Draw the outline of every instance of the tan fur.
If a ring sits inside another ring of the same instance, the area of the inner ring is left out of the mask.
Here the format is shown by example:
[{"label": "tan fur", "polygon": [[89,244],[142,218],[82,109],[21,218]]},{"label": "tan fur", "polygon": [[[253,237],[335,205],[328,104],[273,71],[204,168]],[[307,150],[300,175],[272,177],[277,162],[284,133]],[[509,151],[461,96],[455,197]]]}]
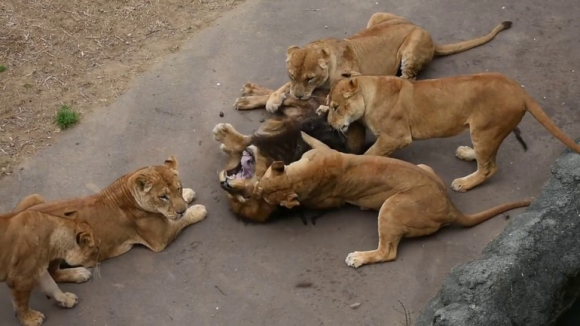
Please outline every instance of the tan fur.
[{"label": "tan fur", "polygon": [[329,98],[328,122],[335,128],[345,131],[352,122],[361,122],[377,136],[377,140],[365,155],[388,156],[396,150],[405,147],[415,140],[450,137],[469,129],[473,147],[461,146],[457,149],[456,156],[465,161],[477,160],[478,167],[476,172],[465,177],[456,179],[451,183],[454,191],[464,192],[477,186],[496,173],[496,154],[505,137],[516,128],[527,111],[551,133],[575,152],[580,152],[580,146],[567,136],[554,124],[531,96],[516,82],[501,74],[495,73],[480,74],[419,81],[411,81],[389,76],[358,76],[338,82],[331,91]]},{"label": "tan fur", "polygon": [[[489,42],[501,31],[510,27],[512,22],[504,22],[495,27],[488,35],[471,40],[447,45],[435,45],[429,32],[403,18],[390,13],[379,12],[372,15],[365,29],[346,39],[327,38],[312,42],[301,48],[297,46],[290,46],[287,50],[286,66],[290,81],[270,95],[266,104],[266,110],[275,113],[288,95],[297,99],[308,100],[315,89],[328,89],[345,74],[359,73],[365,75],[395,75],[400,67],[402,74],[402,78],[414,79],[421,69],[430,63],[434,56],[448,55],[464,51]],[[236,109],[251,109],[252,107],[243,105],[245,102],[243,98],[236,102]]]},{"label": "tan fur", "polygon": [[[194,200],[195,192],[190,189],[182,189],[177,169],[177,161],[172,155],[161,165],[151,166],[138,169],[119,178],[100,192],[92,196],[47,202],[39,195],[31,195],[22,200],[18,207],[24,207],[28,211],[37,211],[59,216],[67,216],[76,215],[75,219],[89,223],[93,227],[96,237],[101,241],[101,261],[124,254],[137,244],[143,245],[155,252],[160,252],[175,239],[184,228],[205,219],[207,212],[204,205],[194,205],[188,208],[188,204]],[[57,265],[51,265],[50,271],[57,282],[75,282],[75,271],[60,270]]]},{"label": "tan fur", "polygon": [[302,205],[309,208],[322,209],[337,207],[347,203],[379,211],[378,220],[379,246],[377,250],[351,253],[346,258],[347,265],[357,268],[363,265],[396,260],[399,241],[404,237],[417,237],[432,234],[445,225],[456,224],[467,227],[476,225],[507,210],[530,205],[530,201],[522,201],[501,205],[474,215],[465,215],[456,209],[447,194],[444,184],[431,168],[425,165],[418,166],[402,161],[385,157],[345,154],[332,150],[325,146],[318,146],[303,155],[301,160],[286,166],[281,162],[274,162],[257,184],[256,189],[257,194],[270,204],[277,204],[287,207]]},{"label": "tan fur", "polygon": [[22,325],[31,326],[41,325],[45,318],[43,314],[29,308],[29,301],[32,290],[36,287],[47,296],[56,300],[59,306],[72,309],[78,302],[77,296],[71,293],[64,293],[60,290],[47,270],[51,261],[58,260],[63,260],[72,265],[90,267],[98,265],[100,252],[98,239],[94,237],[92,228],[87,223],[70,218],[64,218],[33,211],[24,211],[19,213],[0,215],[0,282],[6,282],[11,292],[13,307]]}]

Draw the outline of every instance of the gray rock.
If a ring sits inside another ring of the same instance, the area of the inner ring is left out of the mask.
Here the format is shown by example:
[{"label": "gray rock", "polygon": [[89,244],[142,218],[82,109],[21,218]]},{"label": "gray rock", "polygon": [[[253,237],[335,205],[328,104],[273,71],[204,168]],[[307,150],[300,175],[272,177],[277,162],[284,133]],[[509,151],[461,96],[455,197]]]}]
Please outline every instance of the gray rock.
[{"label": "gray rock", "polygon": [[552,177],[544,186],[539,197],[523,214],[513,217],[504,231],[485,248],[481,258],[455,267],[445,280],[439,292],[423,310],[417,320],[415,325],[458,326],[496,326],[511,325],[540,326],[552,325],[563,311],[569,307],[580,293],[580,155],[566,149],[552,166]]}]

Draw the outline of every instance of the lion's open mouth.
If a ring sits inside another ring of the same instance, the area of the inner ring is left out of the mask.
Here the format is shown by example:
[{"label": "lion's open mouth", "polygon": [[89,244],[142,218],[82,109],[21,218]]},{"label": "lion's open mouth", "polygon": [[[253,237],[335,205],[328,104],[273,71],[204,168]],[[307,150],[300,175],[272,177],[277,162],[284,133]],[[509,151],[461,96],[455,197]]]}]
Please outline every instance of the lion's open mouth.
[{"label": "lion's open mouth", "polygon": [[236,167],[226,172],[226,179],[249,179],[253,177],[255,172],[255,158],[252,152],[248,150],[244,150],[241,157],[240,161]]}]

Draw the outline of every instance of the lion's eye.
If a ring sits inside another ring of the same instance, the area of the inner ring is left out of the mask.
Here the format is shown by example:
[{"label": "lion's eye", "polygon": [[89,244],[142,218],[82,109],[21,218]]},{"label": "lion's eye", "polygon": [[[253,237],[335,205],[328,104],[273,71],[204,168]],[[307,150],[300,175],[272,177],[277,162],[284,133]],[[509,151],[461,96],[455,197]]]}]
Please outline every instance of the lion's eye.
[{"label": "lion's eye", "polygon": [[170,200],[169,199],[167,195],[161,195],[163,196],[159,196],[159,200],[160,199],[164,201]]},{"label": "lion's eye", "polygon": [[337,106],[336,104],[332,106],[333,110],[337,110],[338,108],[338,104]]},{"label": "lion's eye", "polygon": [[315,78],[313,77],[309,77],[311,78],[307,78],[307,82],[310,83],[312,83],[313,82]]},{"label": "lion's eye", "polygon": [[291,80],[294,80],[294,75],[290,74],[288,75]]}]

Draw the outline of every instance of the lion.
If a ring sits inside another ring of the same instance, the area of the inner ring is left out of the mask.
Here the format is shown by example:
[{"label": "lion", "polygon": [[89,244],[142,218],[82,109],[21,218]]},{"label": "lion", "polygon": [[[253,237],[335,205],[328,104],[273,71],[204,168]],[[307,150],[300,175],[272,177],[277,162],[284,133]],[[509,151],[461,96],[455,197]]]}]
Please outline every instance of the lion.
[{"label": "lion", "polygon": [[41,326],[45,318],[44,314],[29,307],[29,301],[33,287],[37,288],[50,298],[54,298],[59,306],[66,308],[71,308],[77,305],[78,299],[74,293],[63,293],[52,278],[47,269],[51,261],[63,259],[67,264],[78,266],[93,267],[99,263],[100,249],[98,240],[94,237],[92,228],[88,223],[71,218],[64,218],[36,211],[23,211],[19,213],[8,214],[0,216],[0,281],[7,283],[11,293],[13,306],[22,326]]},{"label": "lion", "polygon": [[[85,221],[94,229],[95,236],[101,243],[99,257],[101,261],[124,254],[137,244],[142,245],[157,253],[162,251],[180,234],[183,229],[204,219],[208,213],[204,205],[187,206],[195,199],[196,193],[191,189],[183,188],[178,173],[178,162],[174,156],[170,156],[162,165],[143,167],[121,177],[99,192],[91,196],[48,202],[38,194],[28,196],[19,203],[16,209],[23,211],[34,211],[64,217],[75,216],[74,220]],[[49,272],[56,282],[82,282],[91,273],[83,267],[61,269],[59,260],[49,265]]]},{"label": "lion", "polygon": [[[296,99],[307,100],[315,89],[328,89],[345,74],[355,72],[365,75],[396,75],[400,68],[402,79],[415,79],[420,70],[429,64],[435,56],[445,56],[465,51],[489,42],[500,32],[511,27],[512,22],[506,21],[501,23],[485,36],[457,43],[444,45],[435,45],[429,32],[403,18],[390,13],[379,12],[372,15],[365,29],[346,39],[327,38],[314,41],[301,48],[294,45],[289,47],[286,52],[286,64],[289,81],[269,96],[264,105],[269,112],[276,112],[288,94]],[[235,102],[234,107],[239,110],[252,109],[262,105],[253,105],[242,96]]]},{"label": "lion", "polygon": [[469,128],[473,147],[463,146],[458,147],[455,154],[457,158],[467,161],[477,160],[477,171],[462,178],[455,179],[450,186],[454,191],[465,192],[482,183],[497,172],[496,155],[500,146],[507,135],[514,131],[520,141],[517,127],[527,111],[553,135],[568,147],[580,153],[580,146],[567,136],[555,125],[532,97],[515,81],[500,73],[483,73],[478,74],[417,81],[412,81],[390,76],[357,76],[342,80],[333,86],[329,95],[329,106],[319,112],[327,115],[328,123],[336,129],[345,132],[351,123],[362,122],[377,138],[376,142],[366,151],[365,155],[388,156],[396,150],[408,146],[414,140],[452,137]]},{"label": "lion", "polygon": [[272,205],[280,205],[290,208],[302,205],[312,208],[323,209],[350,204],[378,211],[379,244],[377,250],[350,253],[345,260],[347,265],[356,268],[368,264],[392,261],[396,259],[398,244],[402,238],[417,237],[433,234],[442,227],[452,224],[468,227],[474,226],[508,210],[529,206],[531,202],[526,200],[504,204],[473,215],[465,215],[456,208],[449,197],[443,182],[428,165],[416,165],[396,159],[384,157],[341,153],[330,148],[303,132],[304,140],[310,144],[313,149],[305,153],[300,160],[288,165],[280,161],[274,161],[255,186],[256,194]]},{"label": "lion", "polygon": [[[318,99],[312,98],[308,101],[302,101],[289,98],[285,99],[281,111],[284,115],[266,120],[261,126],[259,130],[251,135],[244,135],[237,131],[231,124],[225,123],[217,124],[213,130],[214,138],[221,143],[220,149],[228,155],[229,159],[224,169],[218,173],[219,182],[227,195],[231,210],[243,221],[262,223],[268,222],[279,210],[278,206],[268,204],[260,198],[254,197],[254,184],[263,174],[273,161],[279,160],[288,164],[299,159],[302,154],[311,148],[300,136],[301,129],[309,132],[315,137],[332,148],[345,152],[360,153],[364,151],[365,133],[364,126],[355,124],[344,135],[329,126],[324,116],[320,117],[316,115],[314,110],[322,103],[326,101],[326,93],[322,93]],[[266,97],[273,91],[254,84],[248,84],[244,87],[243,94],[253,97]]]}]

